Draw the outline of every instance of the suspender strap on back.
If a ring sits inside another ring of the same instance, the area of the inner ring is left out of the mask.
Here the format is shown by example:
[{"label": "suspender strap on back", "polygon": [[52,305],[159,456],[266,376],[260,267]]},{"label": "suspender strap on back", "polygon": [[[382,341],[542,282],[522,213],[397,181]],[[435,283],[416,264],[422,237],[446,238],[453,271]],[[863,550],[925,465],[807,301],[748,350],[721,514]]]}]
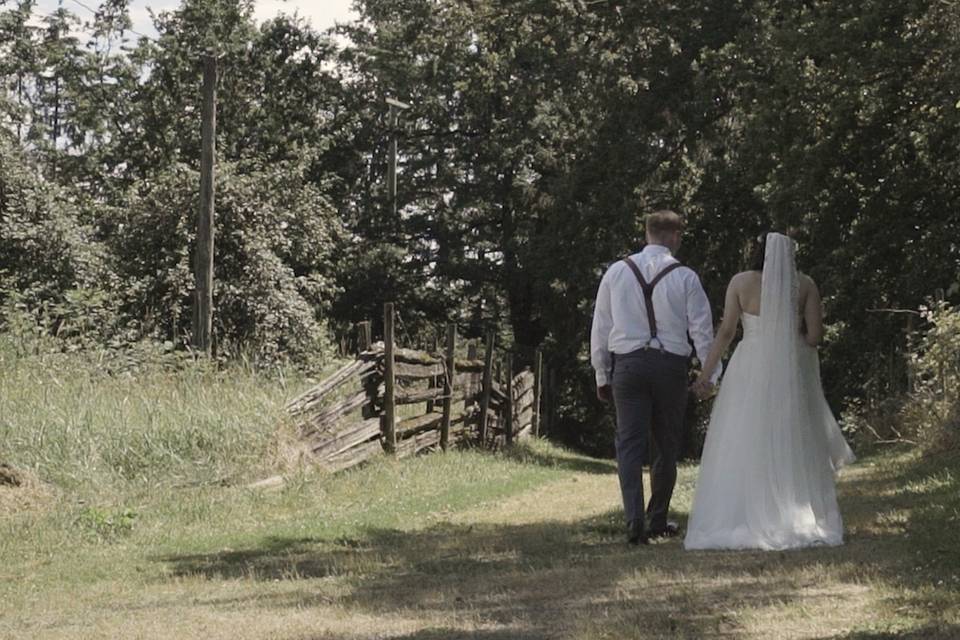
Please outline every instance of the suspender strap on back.
[{"label": "suspender strap on back", "polygon": [[643,292],[646,312],[651,336],[647,343],[646,347],[649,348],[655,339],[660,345],[660,349],[663,350],[663,345],[657,335],[657,328],[656,319],[653,302],[653,291],[656,285],[667,275],[673,271],[681,267],[681,263],[677,262],[670,264],[661,271],[648,283],[635,263],[627,257],[621,260],[626,263],[638,281]]}]

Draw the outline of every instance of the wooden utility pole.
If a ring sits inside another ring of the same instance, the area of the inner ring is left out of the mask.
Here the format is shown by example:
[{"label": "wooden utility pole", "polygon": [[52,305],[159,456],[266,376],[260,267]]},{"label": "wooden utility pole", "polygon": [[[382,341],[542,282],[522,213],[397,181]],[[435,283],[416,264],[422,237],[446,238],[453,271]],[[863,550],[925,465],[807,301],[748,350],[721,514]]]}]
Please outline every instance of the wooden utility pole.
[{"label": "wooden utility pole", "polygon": [[217,59],[211,50],[204,55],[200,190],[200,206],[197,228],[195,254],[195,299],[193,317],[193,347],[210,356],[212,348],[212,322],[215,218],[214,178],[215,156]]},{"label": "wooden utility pole", "polygon": [[381,417],[381,428],[385,451],[390,454],[396,453],[395,406],[395,348],[394,305],[391,301],[384,305],[384,381],[385,387],[383,413]]},{"label": "wooden utility pole", "polygon": [[386,101],[389,107],[389,117],[388,126],[390,130],[388,176],[387,174],[390,221],[395,225],[398,221],[397,210],[397,167],[398,145],[398,121],[399,111],[409,109],[410,105],[388,97]]}]

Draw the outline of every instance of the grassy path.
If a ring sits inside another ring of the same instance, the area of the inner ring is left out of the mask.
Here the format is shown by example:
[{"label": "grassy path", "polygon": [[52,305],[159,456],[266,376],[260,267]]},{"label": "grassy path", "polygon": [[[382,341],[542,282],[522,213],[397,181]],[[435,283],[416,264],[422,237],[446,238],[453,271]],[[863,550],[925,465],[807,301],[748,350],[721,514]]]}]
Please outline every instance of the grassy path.
[{"label": "grassy path", "polygon": [[[0,528],[0,638],[21,638],[311,638],[502,639],[593,638],[960,638],[960,472],[956,455],[923,459],[908,450],[875,456],[853,467],[841,480],[841,503],[849,537],[845,547],[781,552],[684,552],[677,540],[636,549],[622,543],[614,466],[538,443],[510,457],[466,452],[396,463],[384,462],[336,477],[302,476],[280,491],[262,492],[233,487],[140,487],[98,498],[93,521],[89,502],[61,492],[36,498],[28,508],[7,509]],[[696,468],[682,468],[675,506],[682,522],[689,506]]]}]

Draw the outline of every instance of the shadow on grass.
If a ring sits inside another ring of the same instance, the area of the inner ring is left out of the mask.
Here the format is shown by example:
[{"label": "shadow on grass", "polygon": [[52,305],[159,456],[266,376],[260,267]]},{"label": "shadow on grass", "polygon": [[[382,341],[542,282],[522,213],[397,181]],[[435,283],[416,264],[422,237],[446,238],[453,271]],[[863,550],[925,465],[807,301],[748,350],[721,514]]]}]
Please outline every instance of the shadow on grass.
[{"label": "shadow on grass", "polygon": [[[632,637],[637,629],[651,637],[705,638],[738,636],[746,633],[733,611],[774,611],[787,607],[813,611],[849,594],[811,585],[810,571],[853,586],[881,582],[894,591],[875,614],[910,620],[922,629],[901,636],[862,630],[832,637],[853,640],[892,638],[955,638],[960,634],[944,613],[960,603],[960,582],[950,578],[960,559],[954,540],[956,523],[948,520],[960,511],[958,478],[934,463],[913,461],[861,469],[842,483],[841,505],[850,535],[846,546],[775,552],[685,552],[679,540],[638,548],[623,544],[619,510],[568,523],[543,521],[529,524],[440,524],[410,531],[386,528],[366,528],[352,538],[331,539],[270,537],[248,550],[158,558],[178,576],[200,575],[210,579],[243,577],[261,580],[303,580],[336,576],[350,587],[326,596],[321,585],[306,582],[293,592],[251,596],[261,605],[298,608],[331,604],[376,615],[423,613],[428,620],[451,620],[448,627],[429,627],[400,637],[425,640],[445,638],[540,640],[574,633],[591,637]],[[605,462],[584,468],[578,457],[565,460],[581,471],[611,473]],[[556,458],[543,455],[538,463],[555,465]]]},{"label": "shadow on grass", "polygon": [[[260,547],[244,551],[163,558],[178,576],[201,575],[210,580],[243,577],[265,580],[343,577],[350,585],[349,594],[336,598],[336,605],[380,615],[404,615],[412,611],[460,622],[443,628],[430,628],[400,637],[544,640],[575,631],[622,634],[636,627],[657,637],[728,637],[732,627],[727,615],[734,602],[746,601],[761,607],[830,597],[800,593],[790,575],[777,576],[774,567],[783,560],[769,554],[695,554],[683,552],[678,540],[648,547],[632,547],[623,543],[617,511],[569,524],[544,522],[525,525],[464,525],[440,524],[423,530],[367,529],[357,540],[266,539]],[[259,606],[300,608],[330,601],[301,592],[254,596]]]},{"label": "shadow on grass", "polygon": [[929,625],[909,631],[897,631],[893,632],[879,631],[859,631],[844,635],[836,636],[831,640],[955,640],[960,638],[960,625]]},{"label": "shadow on grass", "polygon": [[449,628],[434,628],[421,630],[407,635],[393,636],[394,640],[515,640],[519,637],[525,638],[542,637],[528,635],[518,636],[516,630],[477,630],[465,631],[447,627]]},{"label": "shadow on grass", "polygon": [[536,443],[520,442],[517,446],[503,451],[502,455],[521,462],[552,468],[558,468],[575,472],[605,475],[616,474],[616,461],[592,458],[557,448],[546,449],[538,447]]}]

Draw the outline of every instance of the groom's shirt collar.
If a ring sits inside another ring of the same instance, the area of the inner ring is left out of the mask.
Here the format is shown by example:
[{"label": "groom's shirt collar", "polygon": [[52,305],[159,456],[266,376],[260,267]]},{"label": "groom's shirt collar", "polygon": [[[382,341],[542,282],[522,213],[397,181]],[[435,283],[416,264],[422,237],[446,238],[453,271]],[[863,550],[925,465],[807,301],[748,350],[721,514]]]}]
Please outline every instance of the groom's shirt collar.
[{"label": "groom's shirt collar", "polygon": [[667,254],[671,254],[671,250],[667,247],[663,245],[655,244],[648,244],[642,249],[641,253],[650,255]]}]

